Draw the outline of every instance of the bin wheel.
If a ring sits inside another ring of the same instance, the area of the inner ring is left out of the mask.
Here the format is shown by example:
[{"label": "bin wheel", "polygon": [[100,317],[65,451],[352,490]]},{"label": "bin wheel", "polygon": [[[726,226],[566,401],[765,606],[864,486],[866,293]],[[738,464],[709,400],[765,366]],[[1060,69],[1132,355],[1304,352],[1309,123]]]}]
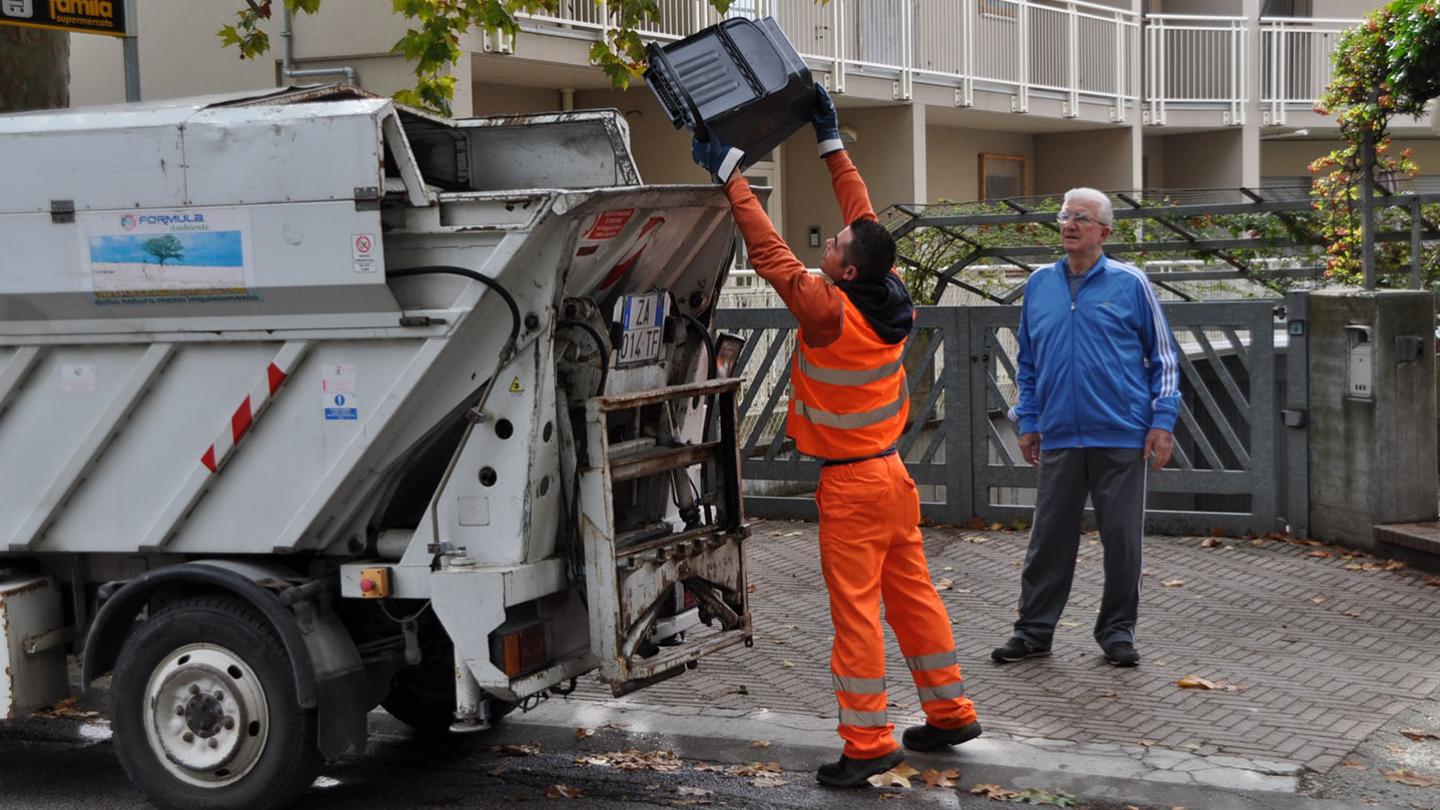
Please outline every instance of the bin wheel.
[{"label": "bin wheel", "polygon": [[[382,707],[396,719],[414,729],[419,736],[432,737],[449,735],[456,706],[455,685],[452,658],[448,656],[429,659],[420,664],[399,670],[392,680],[390,692],[381,703]],[[515,704],[491,697],[490,702],[490,718],[493,723],[516,708]]]},{"label": "bin wheel", "polygon": [[130,781],[157,805],[168,808],[278,808],[289,804],[312,783],[319,765],[315,710],[303,710],[298,703],[290,659],[275,629],[254,607],[234,597],[204,596],[177,601],[138,626],[125,643],[115,667],[111,687],[111,714],[116,754]]}]

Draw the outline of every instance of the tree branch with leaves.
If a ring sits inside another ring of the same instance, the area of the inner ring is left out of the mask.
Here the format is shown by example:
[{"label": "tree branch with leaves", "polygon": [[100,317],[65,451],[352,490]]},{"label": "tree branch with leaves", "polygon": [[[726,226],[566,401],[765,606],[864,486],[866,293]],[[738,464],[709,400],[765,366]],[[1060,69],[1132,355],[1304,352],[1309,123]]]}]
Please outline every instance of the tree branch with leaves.
[{"label": "tree branch with leaves", "polygon": [[[450,115],[456,79],[451,70],[463,55],[461,38],[475,28],[487,33],[515,37],[521,29],[516,14],[558,14],[566,0],[391,0],[395,12],[413,23],[391,50],[414,64],[416,87],[396,93],[396,101]],[[644,41],[638,29],[661,22],[659,0],[609,0],[604,4],[594,1],[609,14],[600,39],[590,48],[589,60],[603,70],[613,87],[624,89],[644,72]],[[316,14],[323,0],[245,0],[246,6],[236,12],[236,22],[222,26],[217,35],[225,46],[237,48],[241,59],[259,58],[270,49],[269,35],[261,28],[262,21],[270,19],[276,2],[284,2],[292,14]],[[733,0],[708,0],[708,5],[722,15],[728,13]]]}]

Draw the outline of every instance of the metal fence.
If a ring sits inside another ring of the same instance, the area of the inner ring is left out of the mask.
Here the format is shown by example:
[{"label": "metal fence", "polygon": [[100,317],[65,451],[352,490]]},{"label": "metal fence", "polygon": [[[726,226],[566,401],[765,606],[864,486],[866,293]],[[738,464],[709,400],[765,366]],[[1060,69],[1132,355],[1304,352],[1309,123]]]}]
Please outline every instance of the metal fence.
[{"label": "metal fence", "polygon": [[[1168,304],[1165,309],[1181,352],[1181,410],[1175,433],[1175,454],[1166,468],[1150,475],[1148,520],[1151,530],[1181,534],[1270,532],[1287,524],[1282,508],[1284,439],[1277,425],[1285,375],[1276,370],[1284,355],[1276,340],[1276,299]],[[915,330],[904,355],[911,396],[910,422],[898,446],[921,492],[922,511],[929,520],[957,525],[978,517],[988,522],[1030,518],[1037,472],[1021,460],[1014,428],[1004,415],[1015,401],[1015,337],[1020,311],[1017,306],[919,307]],[[741,449],[747,486],[747,511],[758,516],[812,519],[819,463],[798,454],[783,432],[796,322],[786,309],[718,309],[717,326],[749,338],[734,372],[749,379],[741,404]]]}]

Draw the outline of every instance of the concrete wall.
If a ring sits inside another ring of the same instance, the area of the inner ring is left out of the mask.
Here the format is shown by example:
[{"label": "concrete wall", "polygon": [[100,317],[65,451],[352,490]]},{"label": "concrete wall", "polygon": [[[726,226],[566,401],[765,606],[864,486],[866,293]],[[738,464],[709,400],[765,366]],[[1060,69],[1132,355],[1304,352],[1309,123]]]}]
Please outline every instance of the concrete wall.
[{"label": "concrete wall", "polygon": [[1078,186],[1087,186],[1104,190],[1134,190],[1142,183],[1133,170],[1132,154],[1135,130],[1130,127],[1104,130],[1090,130],[1071,133],[1053,133],[1036,135],[1034,139],[1035,149],[1033,192],[1037,194],[1056,194]]},{"label": "concrete wall", "polygon": [[[233,22],[235,10],[244,4],[227,0],[145,0],[138,5],[142,96],[148,100],[276,86],[282,48],[280,14],[260,26],[271,36],[271,52],[257,60],[240,60],[235,48],[223,48],[215,32],[224,24]],[[319,15],[296,15],[294,45],[300,68],[347,65],[358,69],[363,87],[385,95],[413,85],[411,70],[402,58],[388,54],[405,29],[405,22],[388,4],[366,0],[326,0]],[[79,35],[71,38],[72,106],[120,102],[125,99],[120,41],[109,37]],[[338,54],[353,54],[342,62],[324,61]]]},{"label": "concrete wall", "polygon": [[[1310,293],[1308,304],[1308,408],[1310,523],[1312,536],[1368,548],[1374,547],[1373,525],[1435,520],[1437,510],[1434,298],[1430,292],[1337,290]],[[1348,397],[1348,353],[1347,324],[1367,324],[1373,327],[1373,399],[1365,400]],[[1396,336],[1420,335],[1423,354],[1418,361],[1396,362]]]},{"label": "concrete wall", "polygon": [[[1262,142],[1261,149],[1262,174],[1269,177],[1282,176],[1308,176],[1308,167],[1310,161],[1342,146],[1342,141],[1277,139]],[[1392,143],[1391,150],[1394,155],[1409,147],[1422,175],[1440,175],[1440,140],[1413,140],[1395,139]]]},{"label": "concrete wall", "polygon": [[1160,171],[1156,178],[1156,160],[1152,156],[1150,168],[1153,180],[1158,179],[1164,188],[1231,188],[1243,185],[1242,170],[1243,132],[1237,128],[1218,131],[1181,134],[1164,137]]},{"label": "concrete wall", "polygon": [[945,126],[927,126],[927,185],[929,202],[945,199],[958,202],[976,200],[980,195],[979,172],[979,154],[984,153],[1019,155],[1029,159],[1030,185],[1033,190],[1035,174],[1034,135],[992,130],[965,129]]}]

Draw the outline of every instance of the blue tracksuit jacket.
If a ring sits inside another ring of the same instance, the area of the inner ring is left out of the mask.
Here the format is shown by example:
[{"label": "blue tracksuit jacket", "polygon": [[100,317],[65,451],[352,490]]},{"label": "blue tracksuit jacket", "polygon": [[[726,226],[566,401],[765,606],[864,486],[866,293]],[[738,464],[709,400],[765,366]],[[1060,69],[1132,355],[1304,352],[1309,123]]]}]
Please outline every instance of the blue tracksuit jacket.
[{"label": "blue tracksuit jacket", "polygon": [[1035,271],[1027,280],[1018,339],[1018,404],[1009,412],[1021,433],[1039,432],[1045,450],[1085,447],[1143,448],[1148,430],[1158,428],[1173,432],[1179,404],[1179,374],[1176,345],[1161,307],[1144,273],[1134,267],[1104,255],[1086,274],[1073,298],[1067,281],[1068,261],[1064,259]]}]

